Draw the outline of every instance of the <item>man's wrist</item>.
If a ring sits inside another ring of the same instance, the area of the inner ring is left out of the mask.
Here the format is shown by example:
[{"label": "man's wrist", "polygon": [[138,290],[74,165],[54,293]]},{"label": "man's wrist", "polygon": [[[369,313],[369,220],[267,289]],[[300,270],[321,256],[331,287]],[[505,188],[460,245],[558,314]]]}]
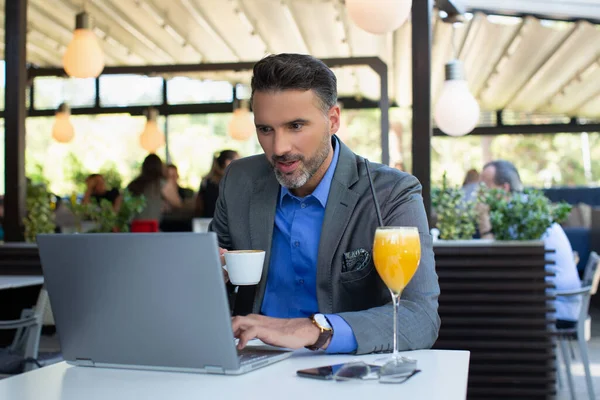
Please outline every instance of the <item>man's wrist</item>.
[{"label": "man's wrist", "polygon": [[312,327],[311,332],[312,337],[309,344],[306,347],[311,350],[325,350],[329,345],[331,341],[333,334],[333,329],[330,324],[326,317],[322,314],[315,314],[308,319]]}]

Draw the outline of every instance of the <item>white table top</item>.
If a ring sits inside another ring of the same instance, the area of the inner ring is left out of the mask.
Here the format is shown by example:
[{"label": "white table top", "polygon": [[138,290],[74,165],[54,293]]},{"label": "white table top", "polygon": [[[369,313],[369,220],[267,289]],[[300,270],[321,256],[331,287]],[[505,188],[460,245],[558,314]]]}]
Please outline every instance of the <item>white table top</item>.
[{"label": "white table top", "polygon": [[6,275],[0,275],[0,290],[18,288],[22,287],[40,285],[44,283],[44,280],[43,276],[22,276],[16,275],[12,276]]},{"label": "white table top", "polygon": [[373,399],[384,400],[391,399],[464,400],[466,395],[469,360],[469,351],[420,350],[405,354],[418,360],[418,367],[422,371],[403,384],[382,384],[375,381],[353,381],[345,382],[323,381],[297,377],[296,370],[345,362],[359,359],[368,362],[381,359],[382,355],[355,356],[318,354],[303,350],[286,360],[240,376],[231,376],[77,367],[70,366],[64,362],[10,378],[0,380],[0,399],[39,400],[67,400],[194,399],[233,399],[237,400],[256,399],[264,400],[273,399],[300,400],[331,399]]}]

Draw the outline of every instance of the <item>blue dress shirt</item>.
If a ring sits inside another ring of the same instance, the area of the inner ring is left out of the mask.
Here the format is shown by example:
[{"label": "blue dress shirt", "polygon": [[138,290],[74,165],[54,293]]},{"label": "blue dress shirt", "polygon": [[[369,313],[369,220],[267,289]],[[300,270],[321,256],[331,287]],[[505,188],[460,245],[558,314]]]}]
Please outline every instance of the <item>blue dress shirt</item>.
[{"label": "blue dress shirt", "polygon": [[[325,175],[311,195],[302,198],[295,196],[285,187],[281,187],[276,212],[267,284],[261,310],[264,315],[280,318],[292,318],[307,317],[319,311],[316,293],[316,277],[318,250],[325,210],[333,177],[339,158],[339,144],[335,138],[333,159]],[[335,332],[326,351],[330,353],[349,353],[356,350],[357,342],[350,326],[339,315],[330,314],[326,316]]]}]

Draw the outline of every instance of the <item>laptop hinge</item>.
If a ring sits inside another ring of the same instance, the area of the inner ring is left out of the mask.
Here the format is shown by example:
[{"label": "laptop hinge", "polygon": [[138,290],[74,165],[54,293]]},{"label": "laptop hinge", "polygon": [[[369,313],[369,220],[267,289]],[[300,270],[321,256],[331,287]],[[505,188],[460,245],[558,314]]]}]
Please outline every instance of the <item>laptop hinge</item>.
[{"label": "laptop hinge", "polygon": [[93,367],[95,366],[93,360],[89,359],[76,358],[76,364],[80,366]]},{"label": "laptop hinge", "polygon": [[222,367],[212,366],[205,366],[204,370],[205,369],[207,373],[222,374],[224,373],[224,369]]}]

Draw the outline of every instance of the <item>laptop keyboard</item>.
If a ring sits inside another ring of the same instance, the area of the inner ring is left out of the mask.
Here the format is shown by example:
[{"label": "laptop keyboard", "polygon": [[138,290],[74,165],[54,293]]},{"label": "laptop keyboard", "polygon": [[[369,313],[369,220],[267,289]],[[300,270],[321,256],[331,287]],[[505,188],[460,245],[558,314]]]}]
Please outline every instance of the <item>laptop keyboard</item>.
[{"label": "laptop keyboard", "polygon": [[245,350],[238,351],[238,355],[239,359],[241,365],[245,365],[261,361],[280,354],[282,353],[277,351],[262,350],[247,348],[243,349]]}]

